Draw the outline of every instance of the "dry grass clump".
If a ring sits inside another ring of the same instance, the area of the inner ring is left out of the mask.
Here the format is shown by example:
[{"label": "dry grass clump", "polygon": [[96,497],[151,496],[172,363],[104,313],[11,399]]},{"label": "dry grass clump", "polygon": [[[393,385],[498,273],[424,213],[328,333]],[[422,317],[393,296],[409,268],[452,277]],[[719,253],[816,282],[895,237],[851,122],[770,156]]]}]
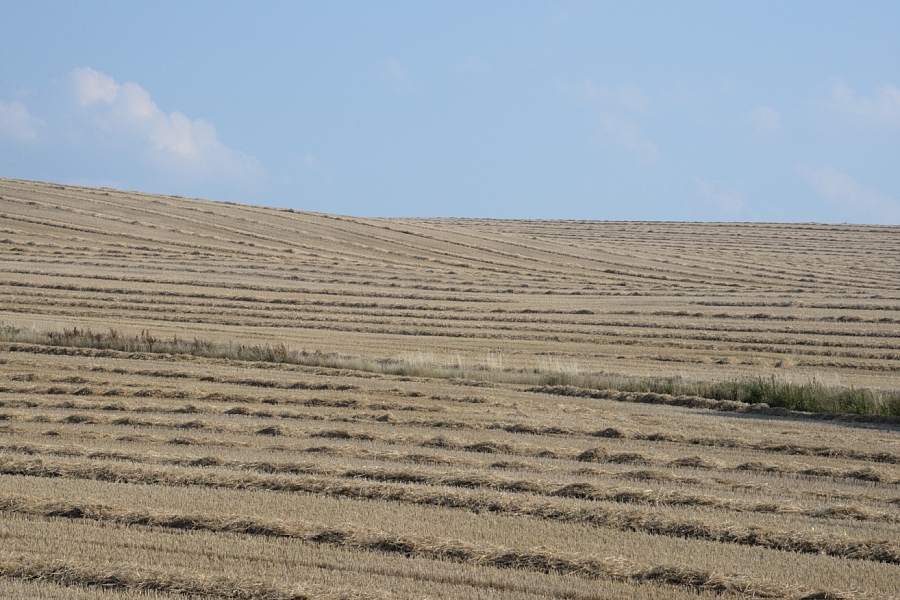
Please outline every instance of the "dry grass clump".
[{"label": "dry grass clump", "polygon": [[284,428],[276,426],[269,426],[267,427],[263,427],[255,432],[260,435],[277,436],[281,436],[286,434]]},{"label": "dry grass clump", "polygon": [[352,600],[381,597],[347,590],[333,590],[310,588],[289,589],[250,577],[242,578],[185,573],[175,573],[150,569],[143,565],[131,565],[99,566],[63,560],[37,560],[32,556],[0,552],[0,576],[28,580],[52,582],[64,586],[94,586],[107,589],[163,592],[169,594],[241,600]]}]

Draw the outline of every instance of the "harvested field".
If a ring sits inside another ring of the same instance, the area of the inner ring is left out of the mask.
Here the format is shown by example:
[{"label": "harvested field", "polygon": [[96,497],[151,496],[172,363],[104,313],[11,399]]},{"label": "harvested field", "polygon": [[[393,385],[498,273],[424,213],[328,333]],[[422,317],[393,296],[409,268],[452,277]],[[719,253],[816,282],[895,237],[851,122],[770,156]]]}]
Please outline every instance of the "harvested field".
[{"label": "harvested field", "polygon": [[[100,189],[0,179],[0,539],[0,596],[31,598],[729,598],[900,598],[900,243],[898,227],[753,224],[598,223],[437,219],[364,219]],[[748,386],[754,381],[832,397],[809,413],[731,399],[716,385]]]}]

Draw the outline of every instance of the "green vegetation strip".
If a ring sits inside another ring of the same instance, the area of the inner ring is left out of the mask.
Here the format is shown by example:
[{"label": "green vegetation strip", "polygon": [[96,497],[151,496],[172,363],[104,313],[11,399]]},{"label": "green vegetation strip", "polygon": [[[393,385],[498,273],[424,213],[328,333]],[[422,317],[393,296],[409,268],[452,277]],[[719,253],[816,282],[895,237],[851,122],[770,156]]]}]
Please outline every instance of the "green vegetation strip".
[{"label": "green vegetation strip", "polygon": [[465,367],[434,364],[424,365],[390,359],[370,360],[341,356],[334,353],[310,352],[288,348],[283,345],[254,345],[181,339],[176,336],[168,340],[155,337],[145,330],[139,335],[126,336],[113,329],[105,333],[94,333],[90,329],[64,328],[62,332],[35,332],[9,326],[0,326],[0,342],[14,342],[61,347],[86,348],[134,353],[179,354],[201,357],[346,369],[394,375],[449,379],[462,379],[542,386],[553,388],[569,386],[589,390],[614,390],[622,392],[663,394],[671,396],[691,396],[717,401],[727,401],[745,404],[760,404],[794,411],[843,414],[900,416],[900,390],[886,391],[825,385],[815,380],[803,383],[781,381],[775,378],[753,377],[715,382],[690,381],[677,378],[638,378],[532,370],[503,370],[484,365]]}]

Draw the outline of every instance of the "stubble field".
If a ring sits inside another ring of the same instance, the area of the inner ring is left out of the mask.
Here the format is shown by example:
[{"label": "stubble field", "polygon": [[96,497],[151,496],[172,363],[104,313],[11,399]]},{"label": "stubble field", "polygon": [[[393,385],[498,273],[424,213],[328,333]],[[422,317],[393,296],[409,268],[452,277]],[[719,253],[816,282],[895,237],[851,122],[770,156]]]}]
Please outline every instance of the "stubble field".
[{"label": "stubble field", "polygon": [[[567,222],[353,218],[182,198],[0,179],[0,596],[28,598],[694,598],[698,597],[893,598],[900,594],[900,418],[890,415],[900,381],[900,228],[814,225]],[[881,415],[811,414],[682,393],[703,383],[767,381],[870,393]],[[648,383],[674,386],[675,395],[637,389]]]}]

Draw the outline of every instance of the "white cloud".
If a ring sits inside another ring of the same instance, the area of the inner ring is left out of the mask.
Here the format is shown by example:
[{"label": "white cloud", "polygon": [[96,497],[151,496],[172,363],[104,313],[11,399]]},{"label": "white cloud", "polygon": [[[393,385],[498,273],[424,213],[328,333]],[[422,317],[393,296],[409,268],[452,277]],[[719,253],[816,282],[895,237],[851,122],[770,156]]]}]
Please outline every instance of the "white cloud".
[{"label": "white cloud", "polygon": [[123,145],[150,157],[158,166],[187,175],[213,179],[221,178],[238,179],[258,177],[261,171],[258,161],[244,154],[225,147],[218,138],[214,126],[201,119],[192,120],[180,112],[163,113],[152,100],[148,92],[136,83],[119,84],[111,77],[87,67],[74,70],[71,74],[76,99],[87,122],[101,132],[106,141],[116,145]]},{"label": "white cloud", "polygon": [[[246,190],[259,190],[266,181],[265,171],[256,159],[224,145],[212,124],[202,119],[192,119],[177,111],[167,113],[160,109],[145,89],[133,82],[120,83],[110,76],[88,67],[81,67],[39,89],[29,92],[29,107],[20,102],[0,103],[0,149],[22,165],[29,177],[55,178],[70,181],[115,181],[127,187],[147,187],[147,182],[159,189],[211,190],[210,185],[220,186],[217,193]],[[22,143],[31,146],[28,157],[21,150]]]},{"label": "white cloud", "polygon": [[22,102],[14,101],[8,104],[0,100],[0,136],[8,137],[17,142],[28,143],[33,143],[37,141],[40,129],[44,126],[44,122],[30,113],[28,109]]},{"label": "white cloud", "polygon": [[644,166],[652,166],[657,163],[659,151],[655,144],[643,137],[636,123],[630,120],[603,111],[600,115],[601,124],[606,136],[635,159],[640,164]]},{"label": "white cloud", "polygon": [[886,85],[875,89],[871,97],[860,96],[842,80],[838,79],[833,85],[830,106],[833,110],[852,116],[871,126],[892,128],[900,126],[900,89],[892,85]]},{"label": "white cloud", "polygon": [[755,134],[760,137],[770,137],[782,129],[782,124],[780,114],[774,109],[768,106],[758,106],[748,113],[747,118],[753,126]]},{"label": "white cloud", "polygon": [[718,182],[712,182],[704,180],[698,177],[691,177],[698,197],[716,209],[719,213],[728,218],[737,218],[740,214],[744,207],[743,193],[720,189]]},{"label": "white cloud", "polygon": [[87,106],[97,101],[101,101],[108,104],[114,102],[118,94],[120,87],[113,78],[87,67],[82,67],[74,70],[71,74],[76,83],[76,93],[78,101],[81,106]]},{"label": "white cloud", "polygon": [[797,167],[799,173],[816,192],[833,206],[845,214],[848,221],[857,222],[873,221],[877,222],[896,224],[900,223],[900,202],[882,194],[876,190],[859,182],[855,178],[832,167],[802,164]]}]

